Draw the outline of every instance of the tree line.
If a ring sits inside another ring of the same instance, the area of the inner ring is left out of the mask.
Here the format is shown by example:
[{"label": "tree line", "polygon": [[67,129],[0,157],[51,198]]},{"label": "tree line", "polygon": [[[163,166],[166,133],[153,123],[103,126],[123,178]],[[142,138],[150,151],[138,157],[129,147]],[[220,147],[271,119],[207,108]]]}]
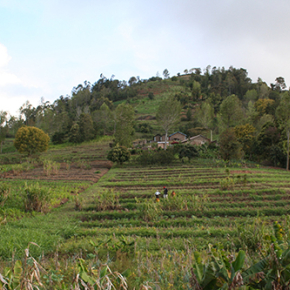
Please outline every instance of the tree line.
[{"label": "tree line", "polygon": [[[61,96],[52,103],[46,102],[42,99],[41,104],[35,108],[28,101],[19,108],[20,116],[8,116],[7,112],[1,112],[0,131],[1,145],[6,136],[14,136],[19,128],[26,125],[38,127],[48,134],[54,143],[61,143],[67,141],[75,143],[91,140],[98,135],[113,134],[120,145],[130,146],[136,131],[149,133],[152,129],[148,123],[144,122],[136,124],[135,119],[135,110],[130,104],[133,99],[144,98],[145,91],[148,103],[156,97],[153,88],[162,87],[163,91],[167,90],[170,94],[156,110],[156,119],[166,135],[173,128],[180,130],[190,136],[198,133],[211,132],[215,136],[222,136],[225,131],[228,138],[233,133],[236,139],[232,142],[241,145],[238,151],[250,159],[263,159],[266,151],[267,157],[274,165],[285,165],[288,159],[287,155],[289,144],[289,95],[284,78],[279,75],[269,87],[260,77],[255,83],[250,79],[246,70],[242,68],[238,69],[231,67],[227,69],[207,66],[203,71],[199,68],[187,69],[181,74],[171,77],[167,68],[163,72],[163,78],[158,75],[144,80],[137,77],[132,77],[127,81],[116,80],[114,76],[107,78],[101,74],[100,79],[93,84],[86,81],[72,89],[71,95]],[[166,116],[171,125],[164,125]],[[173,105],[177,110],[172,110]]]}]

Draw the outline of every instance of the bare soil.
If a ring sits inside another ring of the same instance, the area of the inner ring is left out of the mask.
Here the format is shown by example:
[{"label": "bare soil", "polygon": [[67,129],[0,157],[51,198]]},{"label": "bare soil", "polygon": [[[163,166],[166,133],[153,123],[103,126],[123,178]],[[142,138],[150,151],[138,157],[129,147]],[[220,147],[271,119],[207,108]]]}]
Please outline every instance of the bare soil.
[{"label": "bare soil", "polygon": [[44,171],[42,166],[37,167],[32,170],[27,172],[17,173],[13,173],[12,171],[5,173],[5,178],[10,179],[18,179],[35,180],[58,181],[89,181],[93,183],[97,182],[103,175],[107,173],[112,166],[112,162],[99,160],[89,162],[90,165],[88,169],[84,168],[80,168],[76,163],[72,163],[68,169],[65,163],[61,163],[61,167],[57,172],[53,172],[49,175]]}]

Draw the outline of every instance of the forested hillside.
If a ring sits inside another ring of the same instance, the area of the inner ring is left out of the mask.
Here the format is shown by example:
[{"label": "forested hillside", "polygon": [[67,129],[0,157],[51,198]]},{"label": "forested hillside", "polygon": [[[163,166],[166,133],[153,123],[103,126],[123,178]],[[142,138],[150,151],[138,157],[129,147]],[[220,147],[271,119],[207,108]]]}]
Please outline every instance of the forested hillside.
[{"label": "forested hillside", "polygon": [[257,161],[265,160],[270,164],[277,166],[286,166],[287,134],[290,119],[289,106],[290,95],[285,83],[284,78],[280,76],[269,86],[259,78],[256,83],[250,79],[246,70],[242,68],[238,69],[231,67],[227,69],[208,66],[204,71],[199,68],[184,71],[184,74],[171,77],[166,68],[163,73],[163,78],[158,76],[143,80],[138,77],[131,77],[128,82],[115,79],[114,76],[107,78],[101,74],[100,79],[92,84],[86,81],[74,87],[70,95],[61,96],[52,103],[42,101],[41,105],[34,107],[28,101],[20,107],[20,116],[7,118],[6,112],[2,112],[2,132],[8,136],[14,136],[18,128],[24,125],[35,126],[47,132],[54,143],[72,142],[77,143],[93,139],[98,135],[115,134],[119,124],[125,123],[124,115],[133,116],[132,125],[134,129],[125,131],[131,143],[134,139],[143,138],[150,140],[157,133],[164,133],[156,119],[156,113],[160,105],[168,98],[173,98],[180,102],[182,109],[179,122],[171,128],[171,133],[177,130],[191,136],[201,134],[219,141],[219,137],[224,131],[227,139],[233,133],[242,147],[245,158]]}]

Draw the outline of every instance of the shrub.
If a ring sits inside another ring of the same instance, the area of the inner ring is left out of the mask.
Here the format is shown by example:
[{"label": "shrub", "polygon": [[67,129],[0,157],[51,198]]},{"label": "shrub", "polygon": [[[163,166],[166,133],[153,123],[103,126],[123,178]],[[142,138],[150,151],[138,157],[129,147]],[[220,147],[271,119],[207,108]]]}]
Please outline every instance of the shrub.
[{"label": "shrub", "polygon": [[25,182],[24,195],[23,193],[24,201],[24,205],[26,210],[28,211],[47,212],[51,199],[51,192],[50,188],[41,186],[40,187],[39,183],[28,185]]},{"label": "shrub", "polygon": [[189,144],[186,145],[181,147],[180,148],[178,153],[179,155],[179,159],[181,159],[183,163],[184,162],[183,158],[188,158],[189,163],[190,161],[193,157],[197,157],[199,154],[196,148],[193,146]]},{"label": "shrub", "polygon": [[34,127],[24,126],[26,127],[22,127],[17,131],[14,142],[14,145],[18,152],[30,155],[37,153],[46,151],[48,149],[49,139],[50,141],[49,136],[40,129]]},{"label": "shrub", "polygon": [[107,156],[107,159],[113,162],[117,162],[117,163],[122,165],[125,162],[130,160],[130,154],[129,150],[125,147],[124,146],[120,146],[117,144],[114,148],[110,150]]},{"label": "shrub", "polygon": [[56,144],[60,144],[64,143],[66,134],[63,132],[56,132],[52,137],[52,143],[56,145]]},{"label": "shrub", "polygon": [[173,162],[174,158],[174,153],[173,149],[170,148],[166,150],[150,151],[143,151],[137,159],[137,162],[141,164],[142,166],[158,164],[156,165],[165,165],[170,164]]}]

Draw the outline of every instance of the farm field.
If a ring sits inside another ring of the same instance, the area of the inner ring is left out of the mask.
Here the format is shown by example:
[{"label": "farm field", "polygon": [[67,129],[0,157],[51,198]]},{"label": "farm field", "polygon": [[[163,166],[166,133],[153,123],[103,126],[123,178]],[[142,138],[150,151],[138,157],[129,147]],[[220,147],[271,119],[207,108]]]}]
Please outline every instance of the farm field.
[{"label": "farm field", "polygon": [[[216,161],[198,159],[186,164],[177,161],[171,167],[140,167],[133,163],[107,170],[110,166],[104,161],[95,162],[89,158],[86,164],[89,168],[81,167],[76,162],[62,163],[57,174],[47,175],[43,168],[36,166],[21,173],[3,169],[1,182],[11,186],[11,195],[1,209],[0,273],[3,273],[5,267],[13,265],[14,261],[23,257],[25,248],[31,241],[39,246],[30,245],[30,254],[43,265],[54,279],[47,282],[51,289],[69,289],[70,285],[81,285],[73,279],[78,273],[85,283],[91,282],[87,276],[101,280],[110,277],[116,286],[122,284],[114,273],[120,273],[127,278],[128,289],[188,289],[192,289],[192,268],[197,261],[197,253],[205,262],[211,252],[220,255],[237,254],[239,250],[243,250],[248,254],[244,267],[249,267],[260,259],[262,254],[266,253],[271,241],[264,238],[275,234],[274,221],[282,225],[284,242],[289,236],[290,190],[289,173],[284,170],[273,169],[256,166],[249,167],[239,162],[228,168]],[[33,184],[52,189],[53,194],[51,209],[46,213],[26,212],[22,205],[23,188]],[[163,186],[167,186],[169,193],[168,199],[161,198],[157,203],[154,194],[157,189],[162,192]],[[99,276],[105,268],[107,275]],[[60,148],[55,155],[61,156]],[[97,268],[101,272],[93,272]],[[177,194],[172,196],[172,190]]]},{"label": "farm field", "polygon": [[[289,175],[286,171],[271,169],[259,169],[253,168],[241,169],[233,168],[229,169],[219,168],[195,167],[198,165],[194,164],[190,166],[183,166],[172,168],[152,168],[148,169],[132,168],[116,169],[112,170],[93,186],[100,196],[107,194],[112,200],[112,209],[97,211],[96,204],[92,205],[95,195],[87,195],[88,201],[78,216],[82,222],[80,235],[93,236],[97,227],[98,235],[105,235],[112,234],[130,237],[134,236],[142,237],[142,248],[146,242],[146,238],[150,239],[150,249],[158,251],[164,248],[174,248],[185,249],[186,245],[182,242],[176,242],[174,238],[188,239],[199,248],[204,248],[206,243],[222,243],[226,245],[229,237],[235,239],[235,243],[239,243],[240,233],[238,225],[252,224],[252,217],[260,216],[267,223],[281,219],[290,212],[289,195],[290,188]],[[162,190],[163,186],[167,186],[170,193],[168,199],[161,199],[160,203],[156,203],[154,194],[157,189]],[[167,239],[166,243],[157,243],[157,238]],[[171,196],[171,191],[175,191],[176,196]]]}]

